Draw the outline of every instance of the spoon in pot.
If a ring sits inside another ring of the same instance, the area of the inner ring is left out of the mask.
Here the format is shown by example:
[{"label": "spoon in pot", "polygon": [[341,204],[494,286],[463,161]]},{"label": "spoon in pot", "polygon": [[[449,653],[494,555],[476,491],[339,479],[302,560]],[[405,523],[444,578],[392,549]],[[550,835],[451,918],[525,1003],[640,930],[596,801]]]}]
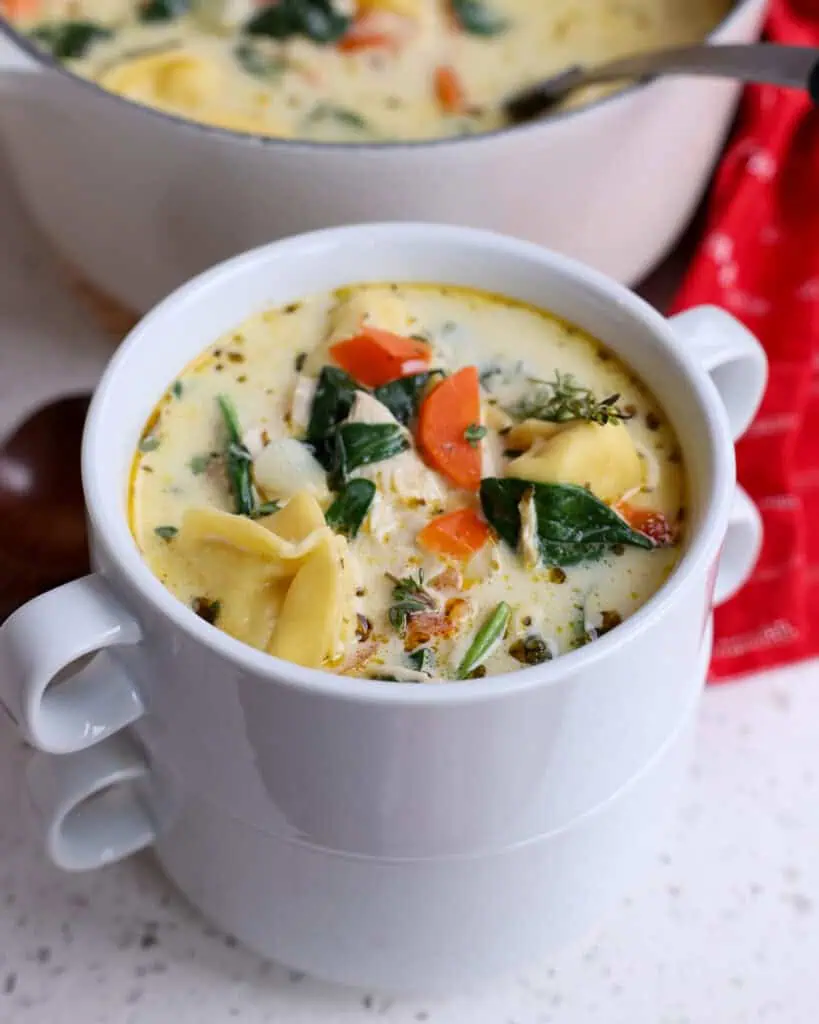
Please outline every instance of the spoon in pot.
[{"label": "spoon in pot", "polygon": [[81,436],[90,397],[84,395],[58,399],[38,409],[0,444],[0,617],[0,621],[17,606],[39,593],[88,571],[85,518],[80,471]]},{"label": "spoon in pot", "polygon": [[627,79],[645,80],[662,75],[687,75],[730,78],[746,82],[765,83],[807,90],[814,102],[819,104],[819,48],[761,43],[748,45],[699,45],[638,54],[596,66],[574,65],[514,95],[505,101],[504,107],[507,118],[513,125],[541,117],[574,90],[583,86]]}]

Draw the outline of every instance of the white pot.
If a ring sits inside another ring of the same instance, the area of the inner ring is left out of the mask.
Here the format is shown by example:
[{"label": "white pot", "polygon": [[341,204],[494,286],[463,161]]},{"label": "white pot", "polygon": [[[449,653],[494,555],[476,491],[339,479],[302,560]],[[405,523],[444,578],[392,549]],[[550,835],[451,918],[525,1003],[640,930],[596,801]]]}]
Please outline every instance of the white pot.
[{"label": "white pot", "polygon": [[[64,71],[47,70],[31,49],[24,53],[18,36],[0,34],[0,63],[17,66],[0,74],[0,129],[23,196],[34,217],[58,249],[94,284],[132,309],[143,312],[180,283],[212,263],[275,238],[322,227],[374,220],[422,220],[487,228],[537,242],[584,261],[624,283],[634,283],[664,255],[685,225],[704,189],[730,121],[739,89],[733,82],[667,78],[586,109],[534,125],[487,136],[407,145],[332,145],[256,139],[180,121],[116,98]],[[714,42],[749,42],[758,36],[766,0],[742,0],[712,36]]]},{"label": "white pot", "polygon": [[[642,301],[596,272],[533,245],[483,232],[440,226],[388,224],[336,229],[274,243],[215,268],[171,295],[130,334],[109,364],[91,406],[84,442],[83,478],[96,574],[42,596],[16,612],[0,630],[0,692],[12,717],[45,758],[34,762],[30,783],[54,861],[67,869],[91,868],[153,843],[165,868],[194,903],[247,944],[294,967],[349,983],[400,989],[462,984],[564,941],[593,923],[644,866],[685,761],[686,741],[710,656],[712,595],[721,601],[743,584],[756,560],[761,537],[760,517],[735,484],[733,441],[749,424],[765,388],[765,355],[747,330],[719,309],[702,308],[667,321]],[[445,282],[488,290],[542,305],[605,340],[653,390],[677,431],[688,473],[690,535],[678,567],[657,594],[628,621],[592,644],[549,663],[505,676],[424,686],[334,676],[274,659],[210,627],[168,592],[144,564],[129,530],[125,507],[130,465],[144,422],[170,380],[215,337],[265,306],[372,279]],[[111,806],[87,798],[109,786],[120,790]],[[75,662],[94,651],[102,651],[84,670]],[[116,733],[130,725],[137,741]]]}]

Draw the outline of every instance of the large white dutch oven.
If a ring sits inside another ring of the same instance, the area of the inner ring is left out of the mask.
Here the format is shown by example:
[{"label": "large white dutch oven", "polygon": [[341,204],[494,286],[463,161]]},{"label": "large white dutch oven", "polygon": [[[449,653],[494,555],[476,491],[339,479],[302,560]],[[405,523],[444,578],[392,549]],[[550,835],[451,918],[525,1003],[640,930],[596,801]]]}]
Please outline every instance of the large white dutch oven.
[{"label": "large white dutch oven", "polygon": [[[174,287],[212,263],[274,238],[316,228],[367,220],[423,220],[489,228],[543,244],[584,261],[626,284],[637,281],[672,245],[702,193],[734,109],[738,88],[731,82],[671,79],[636,88],[586,109],[536,124],[477,137],[412,144],[339,145],[255,138],[181,121],[116,98],[50,63],[0,21],[0,130],[26,204],[57,249],[99,288],[141,313]],[[710,38],[719,43],[752,41],[759,33],[766,0],[741,0]]]},{"label": "large white dutch oven", "polygon": [[[711,652],[711,600],[723,601],[740,587],[756,562],[761,536],[759,515],[735,482],[733,441],[750,423],[764,390],[767,364],[759,344],[730,315],[710,307],[693,310],[667,321],[635,296],[583,265],[517,240],[445,226],[384,224],[330,230],[274,243],[218,266],[169,297],[130,334],[113,358],[94,397],[84,440],[83,475],[95,574],[34,599],[0,628],[0,700],[40,752],[30,766],[29,787],[53,861],[70,870],[93,868],[151,844],[168,874],[209,917],[261,952],[296,968],[347,983],[393,989],[449,987],[482,978],[577,936],[599,919],[645,867],[684,766],[694,713]],[[144,564],[129,531],[125,508],[131,459],[144,422],[167,385],[216,336],[266,305],[280,305],[315,292],[372,279],[436,281],[481,288],[543,305],[604,339],[650,385],[676,429],[687,469],[689,538],[679,565],[661,590],[627,622],[592,644],[539,667],[472,682],[416,686],[335,676],[271,658],[210,627],[170,594]],[[82,658],[101,651],[84,670]]]}]

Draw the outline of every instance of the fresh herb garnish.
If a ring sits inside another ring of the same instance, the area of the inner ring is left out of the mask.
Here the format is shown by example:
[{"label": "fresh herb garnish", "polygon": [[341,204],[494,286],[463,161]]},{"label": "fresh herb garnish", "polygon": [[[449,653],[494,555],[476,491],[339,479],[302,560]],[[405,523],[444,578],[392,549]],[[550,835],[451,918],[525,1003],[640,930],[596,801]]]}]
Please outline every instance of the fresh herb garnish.
[{"label": "fresh herb garnish", "polygon": [[149,453],[156,450],[160,444],[160,438],[152,431],[143,435],[138,444],[139,451],[143,453]]},{"label": "fresh herb garnish", "polygon": [[157,536],[164,540],[169,541],[175,537],[179,532],[177,527],[170,525],[162,525],[155,527],[154,532]]},{"label": "fresh herb garnish", "polygon": [[478,448],[481,440],[487,435],[487,428],[481,424],[473,423],[464,428],[464,439],[474,448]]},{"label": "fresh herb garnish", "polygon": [[108,28],[87,20],[74,20],[41,25],[32,31],[31,37],[49,50],[56,59],[60,60],[81,58],[94,42],[110,38],[113,34]]},{"label": "fresh herb garnish", "polygon": [[211,624],[215,624],[219,616],[221,609],[221,602],[218,600],[210,600],[205,597],[195,597],[192,602],[192,608],[195,613],[205,621]]},{"label": "fresh herb garnish", "polygon": [[334,43],[344,35],[352,23],[351,17],[338,11],[331,0],[279,0],[274,4],[265,6],[244,25],[244,32],[250,35],[265,36],[276,39],[286,39],[296,35],[303,35],[317,43],[324,44]]},{"label": "fresh herb garnish", "polygon": [[353,379],[341,369],[331,366],[324,366],[319,375],[313,400],[306,438],[307,442],[313,447],[317,460],[328,470],[332,469],[334,453],[334,435],[339,425],[350,414],[358,387]]},{"label": "fresh herb garnish", "polygon": [[343,534],[352,539],[356,536],[368,512],[376,493],[376,487],[371,481],[363,479],[349,481],[327,511],[325,517],[327,524],[335,531]]},{"label": "fresh herb garnish", "polygon": [[517,640],[509,647],[509,655],[522,664],[529,665],[536,665],[552,659],[552,653],[546,641],[538,634],[530,634],[525,637]]},{"label": "fresh herb garnish", "polygon": [[431,674],[434,666],[434,652],[432,648],[428,646],[424,646],[412,651],[408,656],[408,660],[413,668],[418,671]]},{"label": "fresh herb garnish", "polygon": [[389,424],[343,423],[336,431],[333,463],[331,473],[331,485],[337,490],[346,483],[349,474],[356,468],[389,459],[409,448],[410,442],[404,430],[397,424]]},{"label": "fresh herb garnish", "polygon": [[330,121],[358,130],[365,130],[368,126],[368,122],[363,116],[353,110],[324,101],[320,101],[313,106],[304,119],[307,124],[313,124]]},{"label": "fresh herb garnish", "polygon": [[491,10],[483,0],[451,0],[451,9],[455,19],[463,30],[468,33],[481,36],[494,36],[506,30],[508,26],[507,20]]},{"label": "fresh herb garnish", "polygon": [[391,599],[392,603],[388,612],[389,621],[395,630],[401,634],[405,632],[410,617],[416,613],[435,609],[437,604],[436,599],[423,585],[423,572],[419,570],[417,581],[409,576],[400,579],[387,572],[387,577],[393,584]]},{"label": "fresh herb garnish", "polygon": [[457,669],[456,679],[462,680],[468,678],[486,659],[503,637],[511,617],[511,607],[505,602],[500,602],[478,631]]},{"label": "fresh herb garnish", "polygon": [[173,396],[178,399],[180,398],[184,390],[183,385],[181,381],[177,380],[173,384],[170,389]]},{"label": "fresh herb garnish", "polygon": [[483,512],[489,523],[510,547],[517,550],[521,529],[520,502],[531,488],[536,516],[538,544],[542,561],[546,565],[568,566],[589,560],[599,560],[613,545],[626,544],[649,550],[656,547],[650,538],[630,527],[619,515],[584,488],[573,485],[535,483],[513,478],[487,478],[481,481],[480,494]]},{"label": "fresh herb garnish", "polygon": [[440,371],[434,370],[400,378],[376,388],[373,393],[375,398],[389,409],[393,416],[404,426],[408,426],[415,417],[418,411],[422,396],[430,380],[434,377],[440,375]]},{"label": "fresh herb garnish", "polygon": [[269,501],[257,504],[249,514],[249,518],[254,519],[258,519],[272,514],[278,511],[281,507],[279,503],[275,501]]},{"label": "fresh herb garnish", "polygon": [[579,385],[572,374],[562,374],[556,370],[553,380],[549,381],[536,378],[528,378],[534,386],[533,393],[522,398],[510,409],[511,413],[521,419],[537,419],[553,422],[566,422],[574,420],[582,420],[604,425],[611,422],[620,422],[630,418],[630,414],[616,405],[620,394],[613,394],[601,400],[596,399],[591,390]]},{"label": "fresh herb garnish", "polygon": [[233,496],[236,514],[249,515],[254,511],[256,501],[252,481],[251,470],[252,460],[249,452],[243,441],[237,411],[231,399],[227,395],[221,394],[216,397],[222,414],[228,441],[226,452],[226,468]]},{"label": "fresh herb garnish", "polygon": [[200,475],[205,472],[212,461],[218,457],[218,453],[211,452],[194,455],[188,462],[188,467],[193,475]]},{"label": "fresh herb garnish", "polygon": [[239,42],[235,48],[234,53],[237,61],[244,71],[253,77],[270,81],[278,78],[286,71],[289,65],[287,59],[281,55],[265,53],[261,47],[255,44],[252,40],[244,39]]},{"label": "fresh herb garnish", "polygon": [[172,20],[186,13],[189,8],[188,0],[148,0],[140,5],[137,12],[139,20],[143,22],[151,22]]}]

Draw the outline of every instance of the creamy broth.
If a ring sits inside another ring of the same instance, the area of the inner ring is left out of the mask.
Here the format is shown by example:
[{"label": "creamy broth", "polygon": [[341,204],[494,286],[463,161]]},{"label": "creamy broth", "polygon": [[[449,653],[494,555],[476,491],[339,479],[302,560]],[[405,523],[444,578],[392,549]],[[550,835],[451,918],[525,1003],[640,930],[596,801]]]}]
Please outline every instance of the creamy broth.
[{"label": "creamy broth", "polygon": [[[130,99],[197,121],[255,134],[336,141],[418,139],[483,132],[503,125],[501,100],[514,91],[575,62],[594,63],[642,50],[695,42],[704,38],[728,12],[730,0],[351,0],[282,0],[263,6],[252,0],[41,0],[0,0],[0,9],[73,70]],[[599,88],[573,98],[572,103],[584,103],[602,94]]]},{"label": "creamy broth", "polygon": [[[551,659],[596,639],[626,619],[664,583],[679,557],[685,518],[684,472],[674,431],[642,383],[596,339],[544,312],[485,293],[433,286],[365,285],[260,313],[220,339],[174,382],[145,429],[133,467],[130,508],[133,533],[152,571],[181,601],[243,642],[307,665],[355,675],[418,681],[503,673]],[[482,629],[498,633],[473,665],[464,663]],[[355,465],[365,448],[375,461]]]}]

